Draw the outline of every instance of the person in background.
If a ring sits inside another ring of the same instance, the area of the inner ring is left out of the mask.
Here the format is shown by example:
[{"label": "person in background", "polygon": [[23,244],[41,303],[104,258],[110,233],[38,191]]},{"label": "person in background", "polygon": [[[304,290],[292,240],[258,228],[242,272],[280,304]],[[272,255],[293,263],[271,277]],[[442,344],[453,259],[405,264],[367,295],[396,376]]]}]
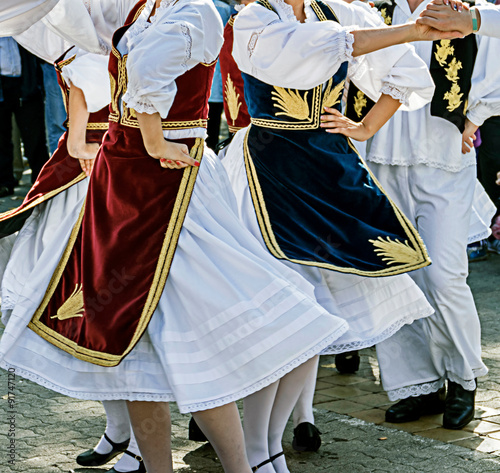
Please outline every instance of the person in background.
[{"label": "person in background", "polygon": [[[223,89],[221,77],[220,65],[219,61],[217,61],[212,84],[211,93],[209,99],[209,111],[207,132],[208,136],[206,140],[207,146],[214,150],[219,140],[219,135],[221,120],[223,109]],[[232,7],[229,4],[222,0],[213,0],[215,6],[222,20],[224,27],[231,16]]]},{"label": "person in background", "polygon": [[13,174],[12,113],[14,114],[24,146],[24,153],[27,158],[32,171],[32,184],[36,181],[38,174],[48,157],[45,141],[44,108],[39,63],[37,58],[18,45],[12,37],[0,38],[0,198],[13,194],[17,181]]},{"label": "person in background", "polygon": [[43,80],[45,95],[45,123],[47,135],[47,142],[49,151],[51,156],[58,147],[59,138],[65,133],[64,123],[66,119],[66,113],[62,96],[57,79],[57,74],[53,64],[41,60],[41,67],[43,74]]}]

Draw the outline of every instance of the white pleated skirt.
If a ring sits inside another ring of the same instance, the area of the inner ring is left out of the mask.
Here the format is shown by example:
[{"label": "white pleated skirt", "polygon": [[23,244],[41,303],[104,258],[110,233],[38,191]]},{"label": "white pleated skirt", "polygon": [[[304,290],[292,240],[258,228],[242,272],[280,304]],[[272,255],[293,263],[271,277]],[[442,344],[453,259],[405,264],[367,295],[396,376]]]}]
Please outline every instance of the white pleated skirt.
[{"label": "white pleated skirt", "polygon": [[[318,303],[331,313],[339,316],[347,322],[349,328],[343,336],[322,351],[322,354],[336,354],[372,346],[389,337],[406,324],[410,324],[416,320],[430,315],[434,312],[422,292],[407,274],[375,278],[352,275],[300,264],[283,262],[291,269],[309,281],[314,287],[314,295]],[[227,172],[235,194],[240,218],[255,237],[259,240],[261,245],[265,247],[256,216],[248,183],[244,160],[243,145],[246,129],[242,129],[235,135],[222,160]]]},{"label": "white pleated skirt", "polygon": [[336,342],[348,329],[346,321],[330,312],[316,302],[315,289],[305,278],[270,255],[238,219],[235,197],[222,164],[211,151],[205,151],[164,292],[145,333],[135,347],[117,367],[103,367],[79,360],[49,343],[26,327],[42,299],[86,196],[87,182],[81,182],[36,208],[18,235],[3,279],[2,290],[2,311],[6,327],[0,343],[0,363],[3,368],[15,368],[17,374],[63,394],[82,399],[107,400],[176,401],[181,412],[197,411],[224,405],[261,389]]}]

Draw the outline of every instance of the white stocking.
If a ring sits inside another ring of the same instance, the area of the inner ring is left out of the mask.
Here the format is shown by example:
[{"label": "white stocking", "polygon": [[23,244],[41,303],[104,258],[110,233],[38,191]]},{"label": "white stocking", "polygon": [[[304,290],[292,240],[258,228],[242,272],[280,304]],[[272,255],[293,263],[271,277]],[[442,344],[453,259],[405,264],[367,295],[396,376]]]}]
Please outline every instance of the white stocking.
[{"label": "white stocking", "polygon": [[[271,413],[274,403],[279,383],[279,381],[245,398],[243,403],[244,409],[244,418],[243,427],[245,439],[245,444],[250,465],[253,467],[270,458],[268,440],[268,436]],[[259,468],[258,473],[276,473],[271,462]]]},{"label": "white stocking", "polygon": [[313,402],[316,384],[318,366],[319,362],[319,356],[315,358],[316,362],[314,368],[310,370],[304,385],[304,387],[294,408],[293,413],[293,424],[294,428],[301,423],[308,422],[314,425]]},{"label": "white stocking", "polygon": [[[123,454],[121,458],[114,466],[115,470],[119,472],[129,472],[138,470],[139,466],[139,461],[127,454]],[[128,451],[137,456],[141,456],[137,442],[134,434],[132,428],[131,431],[130,442],[127,451]]]},{"label": "white stocking", "polygon": [[[269,442],[269,452],[271,456],[275,455],[282,451],[282,438],[286,425],[294,407],[300,395],[304,388],[304,383],[311,377],[311,373],[317,370],[318,359],[314,357],[289,373],[280,380],[278,389],[272,411],[269,427],[268,444]],[[290,473],[286,464],[285,456],[282,455],[272,462],[276,473]]]},{"label": "white stocking", "polygon": [[[107,419],[107,424],[105,432],[108,437],[115,443],[120,443],[125,441],[130,438],[130,422],[126,401],[118,400],[114,401],[103,401],[102,403],[106,413]],[[98,453],[103,454],[111,452],[112,446],[103,436],[94,450]]]}]

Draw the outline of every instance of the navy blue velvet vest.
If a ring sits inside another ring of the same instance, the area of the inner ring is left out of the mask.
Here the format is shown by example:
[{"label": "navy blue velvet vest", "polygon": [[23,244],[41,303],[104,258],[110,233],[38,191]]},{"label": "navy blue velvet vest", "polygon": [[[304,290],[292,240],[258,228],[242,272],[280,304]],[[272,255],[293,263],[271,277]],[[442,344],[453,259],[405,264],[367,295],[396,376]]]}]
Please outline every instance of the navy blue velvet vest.
[{"label": "navy blue velvet vest", "polygon": [[[327,133],[319,124],[324,105],[339,110],[348,66],[346,61],[328,81],[309,90],[283,88],[268,84],[244,73],[245,95],[252,123],[247,132],[244,148],[246,169],[253,202],[262,235],[268,249],[275,257],[296,263],[365,276],[382,276],[398,274],[427,266],[430,262],[421,238],[408,220],[387,196],[363,162],[350,141],[344,135]],[[321,21],[338,21],[331,7],[318,0],[312,0],[311,7]],[[274,10],[268,0],[257,0],[258,6]]]}]

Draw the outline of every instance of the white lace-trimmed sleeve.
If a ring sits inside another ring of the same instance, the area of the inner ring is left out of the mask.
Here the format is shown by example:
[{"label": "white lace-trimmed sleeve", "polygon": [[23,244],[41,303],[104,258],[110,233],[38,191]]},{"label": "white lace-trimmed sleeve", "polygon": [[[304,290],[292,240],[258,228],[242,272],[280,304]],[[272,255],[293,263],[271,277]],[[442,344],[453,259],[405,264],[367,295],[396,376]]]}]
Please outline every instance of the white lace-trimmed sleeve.
[{"label": "white lace-trimmed sleeve", "polygon": [[222,23],[212,2],[205,0],[180,0],[174,4],[167,2],[157,12],[150,26],[144,25],[137,25],[137,29],[130,41],[130,49],[127,62],[128,82],[127,92],[122,100],[130,107],[141,113],[159,113],[163,119],[167,116],[176,94],[175,79],[199,63],[211,63],[217,58],[222,42]]},{"label": "white lace-trimmed sleeve", "polygon": [[467,118],[477,126],[481,126],[489,117],[500,115],[500,65],[498,61],[498,52],[500,49],[500,39],[496,38],[477,36],[478,42],[478,50],[472,77],[468,103]]},{"label": "white lace-trimmed sleeve", "polygon": [[[416,53],[412,45],[405,44],[393,46],[358,57],[350,66],[348,75],[355,85],[374,101],[378,100],[381,94],[386,94],[400,101],[402,105],[401,110],[411,111],[421,108],[431,100],[434,92],[434,83],[425,62]],[[333,0],[326,0],[336,13],[343,24],[356,24],[359,28],[384,27],[385,24],[377,10],[370,8],[366,3],[356,2],[349,5],[344,2]]]},{"label": "white lace-trimmed sleeve", "polygon": [[334,22],[312,22],[300,23],[293,18],[279,16],[274,12],[256,4],[251,4],[243,9],[236,18],[234,25],[234,38],[233,55],[241,71],[249,74],[264,82],[283,87],[308,89],[326,81],[336,72],[342,63],[352,59],[352,44],[354,39],[348,28],[344,28]]},{"label": "white lace-trimmed sleeve", "polygon": [[89,53],[82,51],[77,51],[75,59],[69,64],[63,67],[62,72],[63,77],[70,86],[74,85],[82,90],[86,101],[88,112],[97,112],[110,103],[111,97],[108,67],[108,59],[106,56]]}]

